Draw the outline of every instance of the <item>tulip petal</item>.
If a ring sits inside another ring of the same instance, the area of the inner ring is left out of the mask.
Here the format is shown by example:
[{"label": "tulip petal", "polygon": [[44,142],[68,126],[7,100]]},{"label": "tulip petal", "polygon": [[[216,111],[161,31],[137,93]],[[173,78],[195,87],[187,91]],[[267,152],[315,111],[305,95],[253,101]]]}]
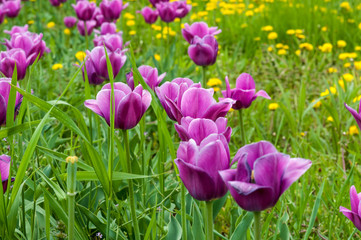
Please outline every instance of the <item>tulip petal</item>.
[{"label": "tulip petal", "polygon": [[273,189],[268,186],[261,186],[256,184],[236,181],[228,181],[228,187],[233,197],[240,207],[248,211],[261,211],[274,206],[273,202],[274,194]]},{"label": "tulip petal", "polygon": [[342,212],[348,219],[352,221],[356,228],[361,231],[361,220],[359,216],[360,215],[358,215],[350,210],[347,209],[341,206],[340,207],[340,212]]},{"label": "tulip petal", "polygon": [[271,97],[267,94],[268,93],[263,90],[259,90],[255,95],[257,97],[262,97],[267,99],[271,99]]},{"label": "tulip petal", "polygon": [[253,78],[250,74],[246,73],[243,73],[237,78],[236,83],[236,88],[239,89],[246,90],[250,90],[255,89],[255,83]]},{"label": "tulip petal", "polygon": [[181,159],[176,158],[175,162],[179,170],[179,174],[185,186],[188,190],[191,196],[196,199],[201,201],[205,201],[214,198],[214,190],[215,192],[214,185],[215,185],[213,179],[205,172],[200,168],[191,164],[185,162]]},{"label": "tulip petal", "polygon": [[234,164],[235,160],[235,159],[239,159],[239,157],[245,153],[247,153],[247,159],[248,163],[252,170],[253,170],[253,165],[257,158],[258,158],[266,154],[278,152],[276,148],[273,145],[273,144],[267,141],[260,141],[260,142],[249,144],[239,149],[231,164],[232,165]]},{"label": "tulip petal", "polygon": [[351,186],[350,191],[350,197],[351,207],[351,211],[357,213],[358,211],[358,209],[360,201],[358,197],[358,196],[355,186],[353,186],[355,185]]},{"label": "tulip petal", "polygon": [[212,120],[206,119],[194,119],[189,125],[188,131],[190,138],[194,139],[198,145],[200,144],[202,140],[211,134],[216,133],[218,133],[218,130],[216,125]]},{"label": "tulip petal", "polygon": [[5,155],[1,155],[0,158],[0,164],[1,180],[3,181],[7,180],[9,177],[10,166],[10,162],[11,158],[9,156]]},{"label": "tulip petal", "polygon": [[196,159],[198,155],[198,147],[194,140],[192,139],[191,139],[187,142],[181,142],[177,151],[177,158],[182,159],[185,161],[194,165],[196,164]]},{"label": "tulip petal", "polygon": [[85,107],[89,108],[91,110],[95,113],[102,117],[104,117],[104,116],[98,105],[98,104],[97,100],[89,99],[91,100],[86,100],[84,103]]},{"label": "tulip petal", "polygon": [[6,111],[7,113],[6,103],[3,97],[0,94],[0,126],[5,124],[6,122]]},{"label": "tulip petal", "polygon": [[357,111],[350,107],[345,103],[344,104],[344,105],[347,109],[352,115],[355,119],[360,129],[361,129],[361,116],[358,112],[357,114]]},{"label": "tulip petal", "polygon": [[115,126],[119,126],[120,129],[130,129],[136,126],[140,120],[142,116],[142,100],[139,94],[132,92],[124,97],[119,103],[116,114]]},{"label": "tulip petal", "polygon": [[200,88],[189,88],[188,90],[184,92],[182,99],[181,105],[181,109],[184,116],[189,116],[194,118],[203,117],[209,107],[215,103],[215,101],[213,97],[206,89]]}]

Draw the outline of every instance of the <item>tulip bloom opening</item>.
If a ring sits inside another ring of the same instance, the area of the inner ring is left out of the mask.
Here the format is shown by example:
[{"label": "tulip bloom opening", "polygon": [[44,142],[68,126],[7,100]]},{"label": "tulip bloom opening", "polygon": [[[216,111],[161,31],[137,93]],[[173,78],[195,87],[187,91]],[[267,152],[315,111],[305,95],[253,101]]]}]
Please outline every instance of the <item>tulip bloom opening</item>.
[{"label": "tulip bloom opening", "polygon": [[1,155],[0,158],[0,169],[2,184],[3,192],[5,193],[7,188],[9,175],[10,171],[10,163],[11,159],[10,156],[5,155]]},{"label": "tulip bloom opening", "polygon": [[344,207],[340,206],[340,212],[342,212],[348,219],[352,221],[356,228],[360,231],[361,231],[361,214],[360,212],[361,208],[359,204],[361,201],[361,194],[359,193],[357,193],[355,186],[352,186],[350,189],[350,194],[351,210],[348,209]]},{"label": "tulip bloom opening", "polygon": [[[130,87],[125,84],[117,81],[114,85],[114,105],[113,109],[114,121],[114,127],[117,129],[130,129],[135,127],[138,123],[150,105],[151,101],[151,94],[145,90],[139,85],[132,91]],[[96,97],[96,100],[86,100],[84,104],[88,108],[100,116],[104,118],[110,127],[110,106],[111,88],[111,84],[109,83],[104,85],[100,92],[99,91]]]},{"label": "tulip bloom opening", "polygon": [[[11,84],[11,79],[9,78],[0,78],[0,126],[5,125],[6,123],[6,117],[8,102],[8,101],[11,88],[10,82]],[[22,101],[22,96],[21,94],[17,92],[16,95],[15,103],[14,120],[17,115]],[[19,88],[19,83],[18,86]]]},{"label": "tulip bloom opening", "polygon": [[237,169],[231,169],[219,172],[222,178],[226,184],[232,196],[240,207],[245,210],[258,212],[274,206],[282,194],[310,168],[313,163],[309,160],[298,158],[290,158],[290,156],[278,152],[276,148],[269,142],[265,141],[261,141],[256,143],[250,144],[243,147],[238,151],[232,163],[237,162]]}]

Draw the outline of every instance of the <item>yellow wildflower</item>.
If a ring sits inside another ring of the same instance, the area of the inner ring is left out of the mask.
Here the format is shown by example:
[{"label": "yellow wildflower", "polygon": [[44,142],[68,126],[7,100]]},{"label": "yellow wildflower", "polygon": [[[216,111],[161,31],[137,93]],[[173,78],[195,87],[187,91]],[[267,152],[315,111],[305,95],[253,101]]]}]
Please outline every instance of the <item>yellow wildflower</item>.
[{"label": "yellow wildflower", "polygon": [[82,51],[78,51],[75,55],[75,56],[80,62],[84,61],[85,57],[86,57],[86,53]]},{"label": "yellow wildflower", "polygon": [[245,12],[245,15],[248,16],[253,16],[254,14],[254,12],[250,10],[249,10]]},{"label": "yellow wildflower", "polygon": [[328,73],[337,73],[337,69],[332,67],[328,68]]},{"label": "yellow wildflower", "polygon": [[127,26],[134,26],[135,25],[135,21],[133,20],[128,20],[126,23]]},{"label": "yellow wildflower", "polygon": [[288,52],[284,49],[279,49],[277,52],[278,55],[286,55],[287,53]]},{"label": "yellow wildflower", "polygon": [[273,27],[270,25],[268,25],[263,27],[262,26],[261,31],[265,31],[268,32],[273,31]]},{"label": "yellow wildflower", "polygon": [[349,129],[347,133],[347,134],[352,135],[358,135],[359,133],[358,127],[356,125],[352,125]]},{"label": "yellow wildflower", "polygon": [[321,31],[325,32],[329,29],[327,28],[329,27],[325,26],[321,28]]},{"label": "yellow wildflower", "polygon": [[319,46],[319,48],[322,52],[326,53],[330,53],[331,52],[333,47],[331,43],[324,43],[323,45]]},{"label": "yellow wildflower", "polygon": [[283,48],[283,44],[281,43],[277,43],[276,46],[276,48]]},{"label": "yellow wildflower", "polygon": [[158,61],[160,61],[161,58],[159,54],[154,54],[154,58]]},{"label": "yellow wildflower", "polygon": [[277,109],[279,106],[279,104],[277,103],[270,103],[268,107],[269,109],[269,110],[273,111]]},{"label": "yellow wildflower", "polygon": [[134,34],[135,36],[136,32],[135,30],[131,30],[130,32],[129,30],[129,35],[133,36]]},{"label": "yellow wildflower", "polygon": [[70,29],[66,28],[64,30],[64,34],[68,35],[72,34],[71,33]]},{"label": "yellow wildflower", "polygon": [[355,69],[357,70],[361,70],[361,61],[355,61],[354,64]]},{"label": "yellow wildflower", "polygon": [[299,49],[295,51],[295,54],[298,56],[300,56],[301,52],[301,50]]},{"label": "yellow wildflower", "polygon": [[52,70],[56,70],[64,68],[63,67],[63,65],[59,63],[57,63],[52,66]]},{"label": "yellow wildflower", "polygon": [[29,20],[27,23],[30,25],[34,24],[34,20]]},{"label": "yellow wildflower", "polygon": [[358,103],[361,99],[361,95],[358,96],[353,99],[353,101],[354,103],[358,101]]},{"label": "yellow wildflower", "polygon": [[299,46],[299,48],[302,49],[300,50],[305,49],[309,51],[312,51],[313,49],[313,45],[309,43],[301,43]]},{"label": "yellow wildflower", "polygon": [[328,122],[333,122],[335,120],[331,117],[333,116],[328,116],[327,119]]},{"label": "yellow wildflower", "polygon": [[342,2],[340,5],[341,8],[347,10],[345,11],[350,11],[351,10],[351,6],[350,6],[349,2]]},{"label": "yellow wildflower", "polygon": [[54,22],[51,22],[47,23],[47,28],[51,29],[52,28],[56,25],[55,24]]},{"label": "yellow wildflower", "polygon": [[354,76],[353,75],[349,73],[346,73],[342,75],[343,79],[348,82],[351,82],[354,78]]},{"label": "yellow wildflower", "polygon": [[349,68],[351,65],[351,63],[347,62],[346,63],[345,62],[343,66],[346,68]]},{"label": "yellow wildflower", "polygon": [[316,102],[313,106],[313,108],[319,108],[322,104],[322,102],[321,101],[317,101],[317,103],[315,99],[311,101],[313,102],[312,103]]},{"label": "yellow wildflower", "polygon": [[269,33],[267,38],[270,40],[272,40],[277,39],[278,35],[276,32],[271,32]]},{"label": "yellow wildflower", "polygon": [[215,86],[222,85],[222,81],[218,78],[210,78],[207,82],[207,86],[213,87]]},{"label": "yellow wildflower", "polygon": [[271,46],[270,45],[267,49],[268,52],[272,52],[273,51],[273,47]]},{"label": "yellow wildflower", "polygon": [[295,34],[295,30],[291,29],[290,29],[286,31],[286,34],[289,35],[294,35]]},{"label": "yellow wildflower", "polygon": [[335,87],[331,86],[330,88],[325,90],[325,91],[320,94],[321,97],[326,96],[330,94],[331,91],[332,94],[336,94],[337,93],[337,89]]},{"label": "yellow wildflower", "polygon": [[342,40],[338,40],[337,43],[337,47],[342,48],[343,48],[347,45],[346,41]]}]

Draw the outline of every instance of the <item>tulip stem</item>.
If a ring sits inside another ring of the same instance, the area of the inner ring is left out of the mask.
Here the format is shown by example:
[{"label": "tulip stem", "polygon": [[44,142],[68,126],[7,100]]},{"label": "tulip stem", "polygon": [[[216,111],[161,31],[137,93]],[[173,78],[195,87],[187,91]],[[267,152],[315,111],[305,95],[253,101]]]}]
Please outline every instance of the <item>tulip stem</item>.
[{"label": "tulip stem", "polygon": [[77,163],[77,158],[75,157],[68,157],[67,160],[68,164],[67,169],[67,185],[68,205],[68,239],[70,240],[74,240],[75,238],[75,209],[76,181]]},{"label": "tulip stem", "polygon": [[241,130],[242,144],[245,145],[247,144],[245,133],[244,129],[244,125],[243,116],[242,109],[240,109],[239,112],[240,124]]},{"label": "tulip stem", "polygon": [[[130,179],[128,180],[129,190],[129,200],[131,211],[131,216],[133,223],[135,235],[135,238],[136,240],[140,240],[140,235],[138,223],[136,214],[135,205],[134,194],[133,183],[132,179]],[[131,174],[132,172],[130,157],[129,141],[128,134],[127,130],[123,130],[124,139],[124,143],[126,152],[126,156],[128,172],[129,173]]]},{"label": "tulip stem", "polygon": [[213,201],[206,201],[206,235],[206,240],[213,240]]},{"label": "tulip stem", "polygon": [[254,214],[254,226],[255,224],[254,228],[255,232],[254,233],[254,239],[257,240],[261,240],[261,233],[262,229],[261,222],[261,212],[253,212]]},{"label": "tulip stem", "polygon": [[86,49],[87,51],[89,47],[88,38],[88,31],[86,21],[84,21],[84,25],[85,39],[86,45]]},{"label": "tulip stem", "polygon": [[202,87],[205,88],[206,88],[206,66],[202,66],[203,77],[202,78]]},{"label": "tulip stem", "polygon": [[187,234],[186,211],[186,200],[185,198],[186,192],[184,184],[181,183],[181,212],[182,230],[182,238],[183,240],[187,240]]}]

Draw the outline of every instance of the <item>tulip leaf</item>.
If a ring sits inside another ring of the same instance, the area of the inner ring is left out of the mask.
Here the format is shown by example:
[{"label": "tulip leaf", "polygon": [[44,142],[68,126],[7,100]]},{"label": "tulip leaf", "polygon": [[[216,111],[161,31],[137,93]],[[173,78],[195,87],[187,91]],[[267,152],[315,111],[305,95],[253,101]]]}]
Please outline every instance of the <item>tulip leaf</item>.
[{"label": "tulip leaf", "polygon": [[44,174],[43,171],[37,171],[37,175],[38,173],[40,176],[53,190],[59,201],[60,200],[65,200],[67,196],[65,192],[62,190],[60,186],[55,183]]},{"label": "tulip leaf", "polygon": [[[155,177],[158,175],[151,176],[139,175],[135,174],[131,174],[124,172],[113,172],[113,176],[112,180],[115,181],[125,180],[132,179],[141,179],[146,178]],[[97,181],[98,179],[96,173],[93,171],[78,171],[77,174],[77,180],[80,181]],[[65,172],[62,176],[66,179],[67,175]]]},{"label": "tulip leaf", "polygon": [[312,229],[314,225],[321,200],[324,187],[326,180],[324,180],[322,185],[321,186],[314,205],[310,219],[308,227],[303,239],[306,240],[307,240],[312,231]]},{"label": "tulip leaf", "polygon": [[253,218],[253,213],[251,212],[247,212],[246,214],[237,226],[230,239],[228,240],[239,240],[246,239],[247,234],[246,234],[248,229],[252,222]]},{"label": "tulip leaf", "polygon": [[[38,125],[41,121],[42,120],[37,120],[33,121],[21,124],[16,126],[10,127],[5,128],[0,130],[0,139],[2,139],[16,134],[24,131],[30,128],[30,127]],[[47,120],[50,121],[50,119]]]},{"label": "tulip leaf", "polygon": [[279,226],[278,226],[280,233],[280,239],[283,240],[289,240],[290,236],[289,229],[287,224],[288,218],[289,220],[289,216],[286,211],[285,213],[281,219],[280,220]]},{"label": "tulip leaf", "polygon": [[182,230],[181,226],[177,220],[173,215],[171,215],[170,220],[170,222],[168,224],[168,233],[166,237],[167,240],[177,240],[181,239],[182,234]]},{"label": "tulip leaf", "polygon": [[193,208],[193,221],[192,230],[194,239],[199,240],[203,240],[205,239],[205,235],[203,229],[203,223],[202,216],[197,204],[194,203]]}]

